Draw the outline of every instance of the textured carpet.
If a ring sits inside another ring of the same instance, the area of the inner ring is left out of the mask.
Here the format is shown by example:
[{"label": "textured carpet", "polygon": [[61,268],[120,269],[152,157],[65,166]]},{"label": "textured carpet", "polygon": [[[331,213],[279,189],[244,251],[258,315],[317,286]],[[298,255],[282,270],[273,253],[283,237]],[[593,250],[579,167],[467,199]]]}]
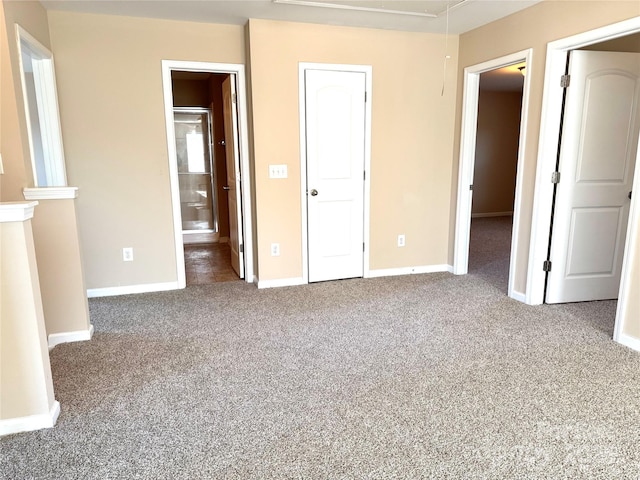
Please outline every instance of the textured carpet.
[{"label": "textured carpet", "polygon": [[[434,274],[372,279],[361,279],[265,290],[240,282],[191,287],[181,291],[90,300],[90,309],[96,332],[93,341],[57,346],[51,353],[55,390],[63,410],[55,428],[0,438],[0,477],[4,479],[259,479],[566,478],[636,479],[640,477],[640,355],[612,342],[615,301],[532,307],[506,298],[506,272],[497,267],[508,248],[476,253],[475,241],[482,232],[473,231],[470,275]],[[494,221],[474,221],[473,229],[501,230]]]}]

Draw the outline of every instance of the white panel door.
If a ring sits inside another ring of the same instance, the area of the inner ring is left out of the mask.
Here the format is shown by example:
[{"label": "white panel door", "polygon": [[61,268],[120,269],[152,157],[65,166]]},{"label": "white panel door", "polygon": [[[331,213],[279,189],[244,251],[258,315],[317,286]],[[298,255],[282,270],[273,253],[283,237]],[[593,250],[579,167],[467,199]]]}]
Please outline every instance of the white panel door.
[{"label": "white panel door", "polygon": [[229,239],[232,267],[240,278],[244,278],[244,261],[242,249],[242,221],[241,200],[240,167],[238,141],[238,122],[236,106],[236,100],[235,75],[229,75],[222,83],[225,145],[227,177],[227,184],[225,188],[228,194],[229,226]]},{"label": "white panel door", "polygon": [[640,124],[640,54],[626,53],[573,51],[570,58],[570,85],[567,92],[559,170],[561,175],[557,190],[550,255],[552,267],[548,277],[546,302],[553,303],[614,299],[618,296],[629,209]]},{"label": "white panel door", "polygon": [[365,150],[365,72],[306,70],[305,77],[307,170],[308,267],[310,282],[359,277],[364,275],[364,172]]}]

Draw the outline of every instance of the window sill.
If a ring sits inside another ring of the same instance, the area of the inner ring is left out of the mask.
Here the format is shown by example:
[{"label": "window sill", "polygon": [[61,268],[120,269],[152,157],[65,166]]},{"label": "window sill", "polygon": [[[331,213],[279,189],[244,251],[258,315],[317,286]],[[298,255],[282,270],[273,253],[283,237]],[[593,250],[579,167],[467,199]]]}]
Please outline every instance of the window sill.
[{"label": "window sill", "polygon": [[23,193],[25,200],[38,200],[75,199],[78,195],[78,187],[39,187],[35,188],[24,188]]}]

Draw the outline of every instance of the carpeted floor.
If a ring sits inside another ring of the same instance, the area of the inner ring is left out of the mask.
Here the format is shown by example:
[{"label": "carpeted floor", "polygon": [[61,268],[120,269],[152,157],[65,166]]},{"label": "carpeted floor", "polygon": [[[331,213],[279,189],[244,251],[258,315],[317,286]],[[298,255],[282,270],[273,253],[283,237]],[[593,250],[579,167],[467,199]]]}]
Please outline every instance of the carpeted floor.
[{"label": "carpeted floor", "polygon": [[[531,307],[507,298],[505,271],[499,281],[498,256],[487,252],[472,256],[470,275],[433,274],[320,283],[306,286],[260,290],[241,281],[193,287],[180,291],[90,300],[90,309],[96,333],[92,342],[59,345],[51,353],[56,395],[63,409],[55,428],[0,438],[0,477],[4,479],[406,479],[422,478],[473,479],[638,479],[640,475],[640,355],[611,341],[616,302],[603,302]],[[474,222],[473,228],[493,228],[491,222]]]}]

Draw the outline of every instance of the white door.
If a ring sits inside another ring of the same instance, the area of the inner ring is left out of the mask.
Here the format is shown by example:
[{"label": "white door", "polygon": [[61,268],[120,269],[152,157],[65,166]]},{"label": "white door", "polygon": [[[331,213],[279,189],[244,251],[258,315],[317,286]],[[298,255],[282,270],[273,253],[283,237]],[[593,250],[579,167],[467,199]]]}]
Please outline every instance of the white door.
[{"label": "white door", "polygon": [[222,84],[225,146],[227,177],[227,184],[225,188],[228,194],[229,224],[230,233],[229,238],[232,266],[240,278],[244,278],[244,269],[241,200],[240,167],[238,150],[238,123],[236,105],[236,98],[235,75],[229,75]]},{"label": "white door", "polygon": [[548,277],[546,302],[553,303],[614,299],[618,296],[631,193],[640,124],[640,54],[628,53],[572,51],[570,58],[570,85],[567,92],[559,167],[560,179],[557,189],[550,254],[551,270]]},{"label": "white door", "polygon": [[364,275],[364,182],[365,138],[365,95],[366,75],[362,72],[315,70],[305,70],[307,175],[308,262],[309,282],[359,277]]}]

